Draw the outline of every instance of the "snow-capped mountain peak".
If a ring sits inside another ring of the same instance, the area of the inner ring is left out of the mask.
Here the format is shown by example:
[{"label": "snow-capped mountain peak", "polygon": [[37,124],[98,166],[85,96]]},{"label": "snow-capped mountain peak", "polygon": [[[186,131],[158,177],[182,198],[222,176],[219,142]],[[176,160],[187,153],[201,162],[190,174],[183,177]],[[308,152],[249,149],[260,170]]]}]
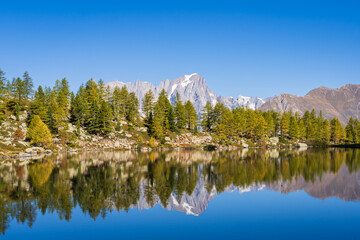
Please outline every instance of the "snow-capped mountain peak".
[{"label": "snow-capped mountain peak", "polygon": [[193,73],[189,75],[184,75],[184,79],[181,83],[182,88],[183,87],[187,87],[186,86],[191,83],[191,80],[190,80],[192,76],[198,75],[197,73]]}]

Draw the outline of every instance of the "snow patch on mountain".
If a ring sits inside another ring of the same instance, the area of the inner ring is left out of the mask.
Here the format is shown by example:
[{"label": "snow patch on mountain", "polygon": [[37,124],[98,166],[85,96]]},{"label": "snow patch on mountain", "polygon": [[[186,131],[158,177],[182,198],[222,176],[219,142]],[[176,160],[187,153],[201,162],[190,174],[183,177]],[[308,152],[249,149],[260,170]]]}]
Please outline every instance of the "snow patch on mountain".
[{"label": "snow patch on mountain", "polygon": [[186,211],[187,216],[188,215],[192,214],[191,215],[197,216],[200,214],[197,214],[193,212],[192,213],[192,208],[194,208],[187,203],[185,202],[184,201],[183,206]]},{"label": "snow patch on mountain", "polygon": [[184,75],[184,79],[181,83],[182,88],[183,87],[186,87],[187,85],[191,83],[191,82],[190,78],[195,75],[196,75],[198,74],[194,73],[189,75]]}]

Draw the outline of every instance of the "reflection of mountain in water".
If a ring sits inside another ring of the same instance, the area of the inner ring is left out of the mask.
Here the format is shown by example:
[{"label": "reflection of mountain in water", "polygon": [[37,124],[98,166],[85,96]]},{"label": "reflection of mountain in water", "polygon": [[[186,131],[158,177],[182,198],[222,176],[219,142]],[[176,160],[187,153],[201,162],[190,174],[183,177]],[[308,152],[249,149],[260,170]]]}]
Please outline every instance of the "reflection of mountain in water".
[{"label": "reflection of mountain in water", "polygon": [[[156,203],[169,210],[173,210],[186,213],[188,215],[192,215],[197,216],[205,211],[210,201],[218,194],[214,186],[209,193],[205,185],[206,184],[204,180],[200,179],[191,195],[185,194],[179,199],[175,193],[172,193],[167,206],[164,206],[158,198]],[[140,210],[152,208],[152,206],[148,204],[145,198],[145,186],[143,183],[141,186],[141,195],[139,200],[137,204],[133,206]],[[245,192],[256,191],[264,189],[265,185],[254,185],[244,188],[240,188],[232,186],[226,189],[228,191],[238,191],[241,193]]]},{"label": "reflection of mountain in water", "polygon": [[319,177],[313,182],[309,182],[305,181],[302,177],[296,180],[283,182],[281,181],[275,183],[271,183],[268,187],[272,189],[278,191],[282,193],[288,193],[300,190],[304,190],[310,195],[316,198],[323,199],[332,197],[336,197],[347,201],[351,201],[360,200],[360,173],[358,172],[351,174],[344,164],[336,174],[332,173],[325,173],[320,177]]},{"label": "reflection of mountain in water", "polygon": [[240,193],[269,189],[285,193],[304,190],[314,197],[322,199],[336,197],[348,201],[360,200],[360,149],[312,149],[305,151],[251,149],[243,151],[226,151],[222,152],[188,151],[156,152],[145,153],[128,151],[118,152],[99,152],[76,154],[55,155],[36,162],[4,163],[0,165],[0,231],[4,234],[13,218],[32,227],[38,212],[57,212],[60,218],[70,222],[74,206],[78,206],[86,214],[92,218],[104,217],[112,211],[127,211],[132,208],[149,209],[158,204],[167,209],[183,212],[189,215],[198,215],[205,211],[210,201],[219,193],[236,191]]},{"label": "reflection of mountain in water", "polygon": [[[205,211],[208,204],[216,195],[216,190],[214,187],[209,193],[205,187],[205,183],[203,180],[199,180],[192,194],[191,195],[185,194],[179,198],[175,193],[172,193],[169,199],[168,205],[164,206],[158,198],[156,199],[156,203],[161,205],[169,210],[174,210],[186,213],[187,214],[194,215],[196,216]],[[136,207],[140,210],[152,208],[152,206],[147,203],[145,196],[145,186],[143,183],[141,186],[141,195],[139,200],[137,204],[132,207]]]}]

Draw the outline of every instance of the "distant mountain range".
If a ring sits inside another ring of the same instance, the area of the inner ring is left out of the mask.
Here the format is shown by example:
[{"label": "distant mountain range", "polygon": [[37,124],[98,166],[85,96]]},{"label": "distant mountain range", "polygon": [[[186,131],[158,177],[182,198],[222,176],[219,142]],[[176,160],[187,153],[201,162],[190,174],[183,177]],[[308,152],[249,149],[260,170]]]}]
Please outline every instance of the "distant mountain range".
[{"label": "distant mountain range", "polygon": [[315,109],[319,113],[321,110],[325,118],[331,118],[336,117],[344,124],[346,124],[350,117],[356,118],[360,118],[360,85],[347,84],[339,88],[333,89],[325,87],[321,87],[311,90],[305,97],[287,94],[282,94],[275,98],[263,104],[260,108],[262,110],[274,110],[279,112],[292,110],[293,112],[297,112],[302,115],[307,110]]},{"label": "distant mountain range", "polygon": [[322,111],[325,118],[330,118],[337,117],[345,125],[350,117],[360,118],[360,85],[354,85],[348,84],[336,89],[332,89],[324,87],[318,88],[311,90],[305,97],[288,94],[282,94],[278,96],[265,98],[253,97],[248,97],[240,95],[236,99],[230,96],[225,97],[216,95],[208,86],[204,78],[196,73],[187,75],[171,80],[167,79],[163,81],[156,87],[151,83],[137,80],[134,84],[130,82],[124,83],[119,81],[107,82],[106,85],[113,89],[117,86],[118,87],[126,86],[128,90],[134,92],[140,101],[140,103],[145,93],[150,89],[153,91],[156,97],[164,88],[167,91],[170,101],[174,103],[176,93],[179,93],[183,102],[190,100],[199,114],[208,101],[214,106],[218,102],[222,102],[227,107],[231,109],[241,106],[253,109],[268,110],[274,110],[279,112],[288,111],[298,112],[302,114],[307,110],[315,109],[318,112]]},{"label": "distant mountain range", "polygon": [[154,86],[152,83],[140,81],[138,80],[134,83],[129,82],[125,83],[119,81],[107,82],[105,86],[110,86],[111,89],[118,87],[126,86],[128,90],[134,92],[140,101],[140,102],[146,92],[150,89],[154,92],[155,96],[159,95],[159,94],[164,88],[168,94],[170,102],[174,102],[177,91],[181,97],[183,102],[190,100],[199,114],[208,101],[214,106],[218,101],[224,103],[228,107],[232,109],[241,106],[247,107],[252,109],[256,109],[263,105],[264,103],[272,98],[263,99],[256,97],[245,97],[241,95],[237,98],[217,96],[208,86],[204,78],[196,73],[187,75],[171,80],[167,79],[161,82],[158,86]]}]

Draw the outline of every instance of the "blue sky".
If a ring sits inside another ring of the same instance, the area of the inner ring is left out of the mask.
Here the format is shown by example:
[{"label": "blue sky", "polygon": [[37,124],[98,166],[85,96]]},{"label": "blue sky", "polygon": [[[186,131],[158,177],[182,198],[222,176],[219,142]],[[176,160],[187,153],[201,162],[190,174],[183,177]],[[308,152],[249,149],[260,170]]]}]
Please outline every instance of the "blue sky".
[{"label": "blue sky", "polygon": [[26,69],[33,78],[35,85],[53,85],[56,79],[65,77],[70,81],[72,90],[77,90],[78,86],[92,77],[96,79],[128,81],[143,80],[156,84],[167,78],[172,79],[195,71],[205,77],[209,86],[218,95],[238,95],[267,97],[285,92],[294,94],[303,95],[313,88],[321,86],[338,87],[347,83],[360,84],[360,1],[226,1],[78,1],[10,1],[0,0],[0,68],[6,72],[8,78],[21,75]]}]

